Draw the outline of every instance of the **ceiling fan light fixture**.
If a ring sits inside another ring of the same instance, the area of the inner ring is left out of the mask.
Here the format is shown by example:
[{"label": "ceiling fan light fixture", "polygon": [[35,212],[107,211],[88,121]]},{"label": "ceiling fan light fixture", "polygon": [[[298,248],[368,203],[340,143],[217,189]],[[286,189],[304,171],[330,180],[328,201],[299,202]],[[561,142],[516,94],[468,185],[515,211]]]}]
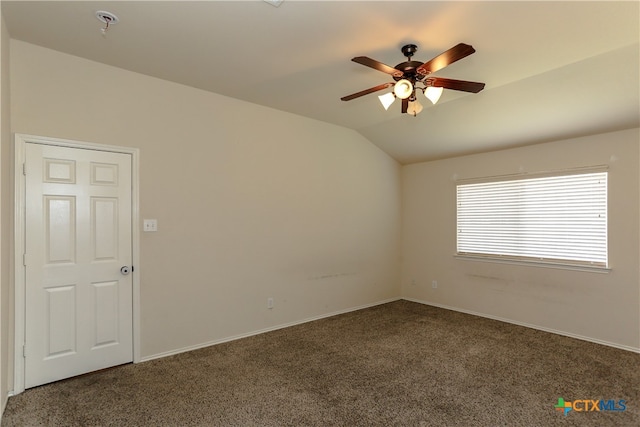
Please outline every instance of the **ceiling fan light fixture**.
[{"label": "ceiling fan light fixture", "polygon": [[432,104],[436,104],[440,98],[443,92],[444,87],[438,87],[430,86],[425,89],[424,94],[432,103]]},{"label": "ceiling fan light fixture", "polygon": [[405,79],[401,79],[395,84],[394,88],[394,92],[397,97],[401,99],[406,99],[410,97],[413,92],[413,84],[409,80]]},{"label": "ceiling fan light fixture", "polygon": [[421,105],[417,99],[414,101],[409,101],[407,109],[407,113],[413,115],[414,117],[418,114],[423,110],[423,106]]},{"label": "ceiling fan light fixture", "polygon": [[396,96],[393,92],[389,92],[378,97],[385,110],[388,110],[391,105],[392,105],[396,98]]}]

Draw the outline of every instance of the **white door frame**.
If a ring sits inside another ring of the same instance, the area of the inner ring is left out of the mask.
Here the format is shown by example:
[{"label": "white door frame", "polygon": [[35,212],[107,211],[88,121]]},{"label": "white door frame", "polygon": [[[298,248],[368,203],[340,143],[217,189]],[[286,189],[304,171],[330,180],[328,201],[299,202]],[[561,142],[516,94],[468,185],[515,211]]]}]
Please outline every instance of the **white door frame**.
[{"label": "white door frame", "polygon": [[22,134],[14,134],[14,141],[15,162],[14,167],[15,190],[14,253],[14,327],[14,385],[11,395],[19,394],[25,390],[25,360],[23,356],[25,339],[26,277],[26,268],[24,264],[26,224],[25,218],[26,206],[26,182],[23,169],[26,158],[26,143],[32,143],[73,148],[129,154],[132,156],[132,263],[134,270],[132,275],[133,285],[133,363],[141,362],[140,343],[140,285],[139,240],[140,236],[139,223],[139,149],[133,148],[107,145]]}]

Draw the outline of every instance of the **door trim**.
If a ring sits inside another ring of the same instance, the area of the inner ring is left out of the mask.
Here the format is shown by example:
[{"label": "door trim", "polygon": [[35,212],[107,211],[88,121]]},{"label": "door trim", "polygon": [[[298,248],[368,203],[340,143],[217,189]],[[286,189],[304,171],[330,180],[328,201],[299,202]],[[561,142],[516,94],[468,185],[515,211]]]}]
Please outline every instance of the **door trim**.
[{"label": "door trim", "polygon": [[26,144],[31,143],[72,148],[128,154],[132,155],[132,264],[135,268],[132,275],[133,329],[133,363],[141,362],[140,339],[140,269],[139,242],[140,238],[139,219],[139,149],[135,148],[115,146],[94,143],[22,134],[14,134],[14,167],[15,197],[14,246],[14,342],[14,383],[13,390],[9,395],[15,395],[25,391],[25,360],[23,355],[25,339],[26,269],[24,263],[26,224],[25,216],[26,208],[26,181],[23,172],[23,165],[26,159]]}]

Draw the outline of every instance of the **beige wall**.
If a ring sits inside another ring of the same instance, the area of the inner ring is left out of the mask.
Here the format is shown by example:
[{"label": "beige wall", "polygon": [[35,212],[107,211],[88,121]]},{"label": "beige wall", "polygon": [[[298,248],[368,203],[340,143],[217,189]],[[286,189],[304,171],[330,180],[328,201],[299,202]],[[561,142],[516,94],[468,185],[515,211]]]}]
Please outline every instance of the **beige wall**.
[{"label": "beige wall", "polygon": [[[11,45],[12,126],[14,132],[140,148],[140,217],[158,219],[158,232],[141,234],[141,307],[142,357],[146,358],[272,327],[399,297],[400,165],[354,131],[134,73],[12,40]],[[275,309],[267,310],[267,297],[275,298]]]},{"label": "beige wall", "polygon": [[[402,171],[403,203],[402,261],[401,269],[402,293],[404,297],[598,341],[636,350],[640,349],[639,223],[639,130],[624,131],[495,152],[405,166]],[[608,274],[454,259],[456,248],[456,179],[461,179],[572,168],[593,165],[609,165],[609,260],[612,271]],[[432,289],[432,280],[438,280],[438,289]]]},{"label": "beige wall", "polygon": [[[638,129],[402,167],[354,131],[126,71],[11,40],[11,117],[5,107],[7,76],[2,72],[2,241],[2,376],[7,383],[6,368],[12,323],[6,309],[8,257],[4,243],[9,232],[4,195],[12,188],[6,172],[11,164],[8,119],[14,132],[141,148],[140,218],[158,218],[159,232],[141,234],[141,239],[142,357],[151,357],[272,327],[391,299],[400,296],[633,349],[640,348],[639,268],[640,252],[640,203]],[[455,260],[455,179],[596,165],[610,165],[610,260],[613,272],[606,274]],[[3,24],[3,68],[9,63]],[[275,297],[275,309],[266,309],[266,297]],[[431,289],[431,280],[438,280],[439,288]]]},{"label": "beige wall", "polygon": [[9,62],[10,64],[9,35],[2,15],[0,17],[0,97],[1,101],[0,110],[0,240],[0,418],[7,401],[8,391],[12,386],[14,378],[9,378],[10,346],[10,316],[11,308],[10,303],[11,299],[9,291],[10,274],[10,252],[12,207],[11,166],[10,96]]}]

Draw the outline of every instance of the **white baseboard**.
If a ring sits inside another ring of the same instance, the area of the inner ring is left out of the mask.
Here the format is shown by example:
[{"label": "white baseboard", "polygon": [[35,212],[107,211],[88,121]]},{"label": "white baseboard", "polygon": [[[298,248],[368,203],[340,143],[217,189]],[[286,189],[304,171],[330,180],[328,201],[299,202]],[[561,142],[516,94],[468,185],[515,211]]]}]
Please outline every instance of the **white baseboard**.
[{"label": "white baseboard", "polygon": [[445,305],[411,298],[402,298],[402,299],[413,302],[468,314],[499,321],[551,333],[594,343],[616,348],[637,353],[640,353],[640,348],[633,347],[597,339],[594,338],[549,328],[505,318],[472,311],[455,307]]},{"label": "white baseboard", "polygon": [[250,332],[194,345],[156,354],[142,357],[140,362],[144,362],[174,355],[207,347],[257,335],[281,329],[306,323],[342,314],[372,307],[400,300],[403,298],[398,297],[376,302],[320,315],[270,327]]}]

